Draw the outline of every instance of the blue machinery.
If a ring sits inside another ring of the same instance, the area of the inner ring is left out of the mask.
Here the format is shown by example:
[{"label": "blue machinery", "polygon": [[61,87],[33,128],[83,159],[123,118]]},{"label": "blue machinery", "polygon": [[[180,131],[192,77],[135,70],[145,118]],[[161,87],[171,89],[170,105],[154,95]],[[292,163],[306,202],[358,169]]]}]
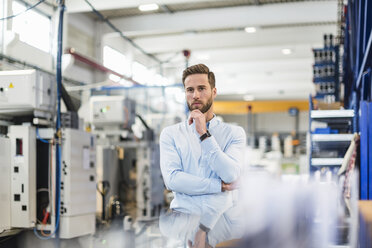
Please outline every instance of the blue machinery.
[{"label": "blue machinery", "polygon": [[346,27],[345,30],[344,55],[343,66],[344,70],[343,81],[345,85],[345,108],[354,109],[355,115],[353,122],[354,132],[360,132],[361,137],[360,150],[360,196],[361,200],[372,200],[372,101],[372,79],[371,75],[372,65],[372,51],[371,47],[372,39],[372,1],[368,0],[361,0],[353,1],[349,0],[345,16]]},{"label": "blue machinery", "polygon": [[313,65],[314,79],[313,81],[316,86],[316,93],[315,98],[320,99],[326,101],[339,101],[340,96],[339,95],[339,45],[333,45],[333,35],[328,35],[324,34],[324,48],[314,49],[313,50],[315,64]]},{"label": "blue machinery", "polygon": [[[353,109],[355,114],[352,118],[352,132],[360,132],[361,139],[360,144],[360,200],[372,200],[372,86],[372,47],[372,0],[348,0],[348,4],[344,10],[344,20],[345,24],[344,33],[344,52],[343,57],[340,62],[343,68],[342,82],[344,85],[344,103],[345,109]],[[314,49],[315,62],[314,69],[314,83],[318,85],[322,84],[327,86],[325,91],[324,87],[317,89],[317,98],[322,98],[326,95],[332,95],[332,92],[328,89],[330,78],[325,78],[324,75],[331,75],[328,68],[328,73],[324,73],[325,66],[331,65],[331,60],[326,60],[319,58],[319,54],[334,48],[336,53],[337,48],[325,43],[325,49]],[[311,127],[311,119],[312,101],[310,97],[310,129]],[[336,89],[334,94],[336,102],[338,100],[337,93],[338,89]],[[335,82],[335,88],[338,88],[338,81],[336,77]],[[312,141],[311,143],[311,149],[313,149]],[[310,155],[310,165],[312,164]],[[311,170],[315,169],[310,166]],[[321,94],[323,92],[327,94]]]}]

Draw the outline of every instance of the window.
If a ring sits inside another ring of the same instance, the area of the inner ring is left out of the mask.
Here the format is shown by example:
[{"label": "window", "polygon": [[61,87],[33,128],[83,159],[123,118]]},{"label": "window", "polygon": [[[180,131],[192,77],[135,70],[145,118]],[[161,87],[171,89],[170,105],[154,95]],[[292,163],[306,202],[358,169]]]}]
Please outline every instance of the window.
[{"label": "window", "polygon": [[103,51],[103,65],[108,68],[118,73],[128,76],[130,76],[131,72],[131,68],[129,60],[127,59],[125,55],[114,49],[108,46],[104,46]]},{"label": "window", "polygon": [[153,76],[154,84],[154,85],[161,86],[163,86],[170,85],[170,81],[166,78],[160,75],[160,74],[156,74]]},{"label": "window", "polygon": [[149,80],[150,81],[152,80],[150,79],[151,75],[150,71],[142,64],[135,61],[133,64],[133,80],[134,80],[142,84],[149,84]]},{"label": "window", "polygon": [[[12,28],[13,32],[18,33],[20,40],[45,52],[50,53],[50,35],[51,21],[47,16],[43,15],[33,9],[12,19]],[[15,15],[26,10],[28,8],[22,3],[17,1],[13,1],[12,6],[12,10]]]}]

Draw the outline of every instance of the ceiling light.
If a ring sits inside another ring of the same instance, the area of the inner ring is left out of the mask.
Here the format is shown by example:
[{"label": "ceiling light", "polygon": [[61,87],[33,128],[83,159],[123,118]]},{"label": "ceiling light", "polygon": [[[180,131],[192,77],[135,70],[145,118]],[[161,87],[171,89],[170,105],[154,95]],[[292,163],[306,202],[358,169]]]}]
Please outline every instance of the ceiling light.
[{"label": "ceiling light", "polygon": [[141,5],[138,7],[140,11],[151,11],[159,9],[159,6],[157,4],[153,3],[154,4],[145,4]]},{"label": "ceiling light", "polygon": [[254,27],[247,27],[243,30],[245,30],[245,32],[250,33],[255,33],[256,32],[256,28]]},{"label": "ceiling light", "polygon": [[292,53],[292,50],[288,48],[284,48],[283,50],[282,48],[282,52],[284,55],[288,55]]}]

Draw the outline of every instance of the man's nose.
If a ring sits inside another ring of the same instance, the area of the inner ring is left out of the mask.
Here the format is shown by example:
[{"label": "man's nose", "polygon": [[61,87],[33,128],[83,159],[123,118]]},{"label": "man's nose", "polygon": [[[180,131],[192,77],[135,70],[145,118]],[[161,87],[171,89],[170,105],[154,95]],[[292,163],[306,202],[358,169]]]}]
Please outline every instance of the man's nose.
[{"label": "man's nose", "polygon": [[198,99],[199,97],[199,92],[198,91],[194,91],[193,96],[194,99]]}]

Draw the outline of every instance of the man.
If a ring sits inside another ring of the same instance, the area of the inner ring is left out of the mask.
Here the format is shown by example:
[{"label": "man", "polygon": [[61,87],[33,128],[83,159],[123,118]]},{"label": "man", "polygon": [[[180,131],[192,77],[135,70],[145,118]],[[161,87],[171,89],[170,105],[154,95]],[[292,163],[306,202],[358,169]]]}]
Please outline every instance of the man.
[{"label": "man", "polygon": [[219,242],[236,237],[236,233],[231,226],[234,222],[232,218],[234,205],[233,196],[234,183],[239,177],[243,161],[246,138],[244,130],[240,127],[229,125],[217,120],[213,112],[213,102],[217,93],[214,73],[210,71],[208,67],[199,63],[184,70],[182,80],[184,85],[187,103],[190,113],[187,121],[165,128],[160,135],[160,164],[163,177],[166,187],[174,192],[174,198],[171,203],[170,210],[160,218],[160,229],[164,235],[187,239],[196,248],[214,246]]}]

